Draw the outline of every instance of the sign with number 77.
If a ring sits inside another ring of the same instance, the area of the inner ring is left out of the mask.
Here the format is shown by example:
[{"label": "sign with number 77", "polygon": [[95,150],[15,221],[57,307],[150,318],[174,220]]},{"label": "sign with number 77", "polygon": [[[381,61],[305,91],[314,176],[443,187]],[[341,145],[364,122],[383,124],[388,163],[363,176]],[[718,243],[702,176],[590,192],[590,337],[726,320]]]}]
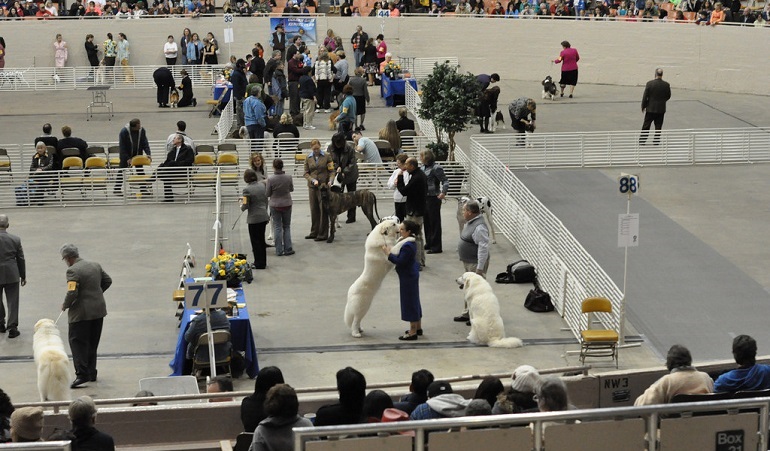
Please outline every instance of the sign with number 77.
[{"label": "sign with number 77", "polygon": [[185,309],[209,309],[220,308],[226,305],[226,289],[225,281],[220,280],[218,281],[212,281],[189,283],[185,283]]}]

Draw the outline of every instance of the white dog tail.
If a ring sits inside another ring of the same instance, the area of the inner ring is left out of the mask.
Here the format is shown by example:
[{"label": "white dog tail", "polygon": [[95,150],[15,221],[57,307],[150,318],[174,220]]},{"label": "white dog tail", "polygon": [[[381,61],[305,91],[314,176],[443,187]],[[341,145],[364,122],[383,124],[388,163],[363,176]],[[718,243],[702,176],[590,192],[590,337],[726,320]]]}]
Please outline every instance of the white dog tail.
[{"label": "white dog tail", "polygon": [[488,344],[489,347],[502,348],[517,348],[523,346],[523,342],[519,338],[513,337],[509,337],[490,341]]},{"label": "white dog tail", "polygon": [[62,401],[71,399],[70,389],[69,388],[70,382],[69,359],[63,356],[50,360],[42,369],[40,376],[42,386],[46,387],[47,391],[47,401]]}]

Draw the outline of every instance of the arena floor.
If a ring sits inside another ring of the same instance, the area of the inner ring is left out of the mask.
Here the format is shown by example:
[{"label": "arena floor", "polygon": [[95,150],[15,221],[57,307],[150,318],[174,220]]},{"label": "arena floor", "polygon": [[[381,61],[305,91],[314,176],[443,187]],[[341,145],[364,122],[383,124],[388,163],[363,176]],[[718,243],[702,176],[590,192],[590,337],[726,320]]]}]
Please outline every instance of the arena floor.
[{"label": "arena floor", "polygon": [[[546,369],[578,364],[577,355],[565,353],[578,348],[558,314],[533,314],[522,307],[529,286],[496,285],[508,334],[524,339],[525,347],[507,351],[467,345],[467,326],[451,321],[462,305],[462,296],[454,281],[462,269],[453,248],[458,237],[454,201],[448,201],[441,210],[444,227],[444,254],[430,256],[421,278],[425,336],[415,343],[404,344],[396,339],[406,327],[399,319],[396,274],[389,275],[364,322],[365,338],[352,339],[342,320],[347,288],[361,271],[362,247],[369,226],[362,221],[341,228],[333,245],[302,240],[309,228],[309,213],[305,203],[296,204],[293,217],[296,256],[269,259],[268,265],[245,290],[261,366],[274,365],[281,367],[288,383],[297,387],[333,386],[336,369],[349,365],[359,368],[371,383],[408,379],[413,370],[427,367],[438,377],[509,371],[523,363]],[[56,252],[63,242],[77,243],[84,258],[99,261],[115,280],[107,295],[108,315],[100,349],[99,381],[75,392],[102,398],[134,395],[141,377],[167,375],[178,332],[170,295],[178,279],[181,258],[189,242],[202,262],[211,253],[208,235],[212,223],[211,205],[174,205],[134,205],[122,207],[10,209],[11,232],[22,236],[28,267],[28,284],[21,291],[21,337],[12,340],[0,335],[0,385],[15,402],[36,400],[35,372],[32,360],[32,326],[38,318],[57,316],[65,290],[65,266]],[[706,178],[739,184],[747,172],[766,178],[770,166],[672,169],[645,168],[645,189],[641,198],[725,258],[739,271],[767,289],[770,280],[757,261],[767,260],[760,240],[766,226],[767,194],[753,192],[752,203],[715,216],[713,208],[699,208],[705,200],[731,206],[741,189],[726,191],[706,182],[702,190],[668,190],[667,185]],[[151,140],[163,139],[175,129],[176,120],[186,120],[192,138],[208,138],[215,120],[207,118],[205,107],[177,110],[155,109],[154,92],[110,91],[117,116],[85,122],[85,108],[91,97],[86,91],[42,93],[3,93],[4,103],[17,107],[3,110],[0,143],[31,142],[46,121],[57,129],[66,124],[73,128],[73,135],[98,141],[116,138],[120,128],[132,117],[141,118]],[[538,103],[538,131],[631,130],[641,126],[639,104],[642,88],[579,85],[574,99]],[[665,128],[737,127],[767,124],[764,98],[675,90],[665,122]],[[660,365],[660,348],[646,345],[621,351],[620,367],[626,369]],[[372,135],[397,112],[374,96],[366,121],[368,135]],[[500,238],[492,248],[491,274],[498,272],[519,256],[510,243]],[[502,106],[523,94],[539,99],[539,86],[531,83],[502,82]],[[229,246],[246,249],[249,238],[243,223],[232,234]],[[739,233],[726,233],[732,220],[747,224]],[[253,383],[244,377],[236,381],[236,389],[249,390]],[[654,324],[644,324],[644,333],[656,344]],[[594,362],[594,372],[615,369],[607,362]],[[390,199],[379,199],[379,213],[390,211]],[[548,176],[545,170],[525,173],[531,179]],[[308,136],[329,138],[330,133],[320,129]],[[458,138],[464,147],[475,127]],[[590,208],[570,215],[591,215]],[[326,119],[317,116],[316,125],[323,125]],[[199,101],[208,93],[197,89]],[[631,321],[629,335],[638,334]],[[724,338],[724,351],[729,351],[729,340]],[[672,293],[686,288],[672,285]],[[694,352],[695,361],[705,358]],[[231,205],[228,214],[238,214]]]}]

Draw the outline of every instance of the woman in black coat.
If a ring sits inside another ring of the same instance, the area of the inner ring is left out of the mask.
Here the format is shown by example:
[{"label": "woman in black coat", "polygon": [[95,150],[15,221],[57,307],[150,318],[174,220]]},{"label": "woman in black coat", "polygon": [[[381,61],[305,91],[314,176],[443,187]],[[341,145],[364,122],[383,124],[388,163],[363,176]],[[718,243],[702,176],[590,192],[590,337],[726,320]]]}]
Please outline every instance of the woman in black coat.
[{"label": "woman in black coat", "polygon": [[197,101],[194,97],[191,79],[190,78],[186,70],[182,69],[180,73],[183,77],[182,81],[179,88],[182,92],[182,97],[178,103],[178,107],[195,106],[197,105]]},{"label": "woman in black coat", "polygon": [[94,36],[91,34],[87,34],[85,44],[85,48],[89,62],[92,67],[97,67],[99,64],[98,53],[98,49],[97,45],[93,43]]},{"label": "woman in black coat", "polygon": [[69,404],[68,415],[73,427],[72,434],[76,437],[71,443],[71,447],[72,451],[114,451],[115,447],[113,438],[107,434],[99,431],[94,427],[97,410],[92,398],[88,396],[82,396]]},{"label": "woman in black coat", "polygon": [[274,366],[261,368],[255,380],[255,389],[253,394],[243,399],[241,406],[241,419],[245,432],[254,432],[259,423],[267,417],[264,408],[264,404],[268,390],[278,384],[284,384],[284,379],[281,370]]}]

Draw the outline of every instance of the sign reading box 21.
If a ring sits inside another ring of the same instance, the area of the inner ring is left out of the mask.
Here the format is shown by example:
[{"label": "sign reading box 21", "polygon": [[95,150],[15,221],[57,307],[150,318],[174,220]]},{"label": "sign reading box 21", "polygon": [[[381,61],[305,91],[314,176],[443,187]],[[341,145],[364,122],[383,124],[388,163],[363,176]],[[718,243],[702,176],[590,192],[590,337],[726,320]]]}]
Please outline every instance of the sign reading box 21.
[{"label": "sign reading box 21", "polygon": [[619,189],[619,193],[622,195],[630,195],[637,194],[639,190],[640,184],[640,179],[638,175],[621,173],[622,174],[618,177]]}]

